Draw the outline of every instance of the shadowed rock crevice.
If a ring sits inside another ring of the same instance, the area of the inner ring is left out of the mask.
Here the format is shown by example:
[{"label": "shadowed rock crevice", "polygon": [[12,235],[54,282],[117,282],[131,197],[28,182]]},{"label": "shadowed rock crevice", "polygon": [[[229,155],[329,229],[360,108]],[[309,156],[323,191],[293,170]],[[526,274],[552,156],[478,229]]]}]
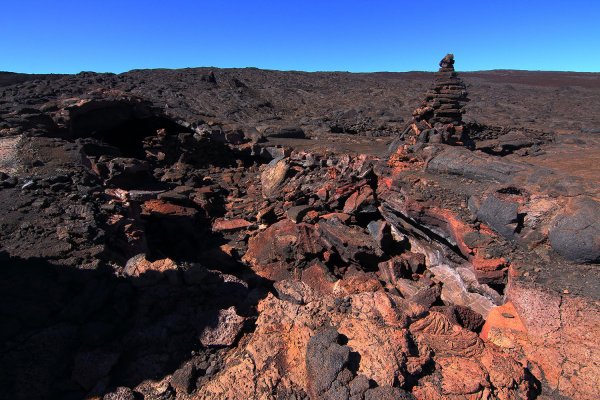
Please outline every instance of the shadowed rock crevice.
[{"label": "shadowed rock crevice", "polygon": [[[131,119],[121,122],[117,125],[100,130],[96,130],[89,136],[100,139],[102,141],[119,149],[123,157],[145,158],[145,154],[142,142],[146,137],[155,135],[158,130],[165,130],[165,134],[174,134],[192,131],[165,117],[155,116],[141,119]],[[75,136],[83,136],[83,132],[78,131],[81,129],[74,126]],[[78,118],[85,118],[85,115]]]}]

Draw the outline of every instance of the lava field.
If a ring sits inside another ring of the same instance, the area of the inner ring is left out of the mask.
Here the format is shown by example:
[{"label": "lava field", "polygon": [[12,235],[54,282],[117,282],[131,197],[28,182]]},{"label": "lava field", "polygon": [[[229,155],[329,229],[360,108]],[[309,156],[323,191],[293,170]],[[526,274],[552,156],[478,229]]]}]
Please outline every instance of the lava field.
[{"label": "lava field", "polygon": [[0,72],[0,398],[13,399],[475,399],[599,399],[600,391],[600,74],[513,71],[455,72],[453,55],[445,56],[437,73],[314,73],[232,69],[137,70],[122,74],[29,75]]}]

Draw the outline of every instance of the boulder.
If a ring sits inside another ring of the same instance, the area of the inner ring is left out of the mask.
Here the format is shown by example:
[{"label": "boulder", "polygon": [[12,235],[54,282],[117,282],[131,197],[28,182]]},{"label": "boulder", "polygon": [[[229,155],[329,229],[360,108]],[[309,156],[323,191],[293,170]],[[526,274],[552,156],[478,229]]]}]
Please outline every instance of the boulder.
[{"label": "boulder", "polygon": [[242,260],[250,265],[253,270],[259,275],[269,279],[280,280],[290,276],[292,269],[324,252],[324,247],[314,226],[303,223],[297,224],[287,218],[274,224],[250,239],[248,243],[248,249]]},{"label": "boulder", "polygon": [[513,239],[518,226],[518,210],[519,206],[516,202],[508,201],[499,198],[494,195],[489,195],[483,202],[477,213],[477,217],[491,227],[494,231],[508,239]]},{"label": "boulder", "polygon": [[383,254],[381,250],[371,236],[367,234],[360,228],[356,226],[349,226],[343,225],[337,218],[318,222],[318,229],[323,240],[327,248],[335,250],[345,262],[353,261],[361,263],[365,265],[372,265],[376,266],[378,260]]},{"label": "boulder", "polygon": [[134,285],[139,286],[149,286],[157,283],[167,276],[172,280],[176,279],[178,266],[174,261],[168,258],[154,261],[147,261],[145,254],[140,254],[133,257],[128,260],[123,271],[125,275],[131,278]]},{"label": "boulder", "polygon": [[572,200],[566,208],[552,221],[549,231],[549,237],[550,243],[553,249],[566,258],[581,263],[600,263],[600,203],[589,198],[584,197]]},{"label": "boulder", "polygon": [[261,180],[263,197],[268,198],[276,198],[282,196],[281,189],[282,185],[286,178],[289,170],[289,164],[287,159],[283,158],[275,158],[267,165],[261,174]]}]

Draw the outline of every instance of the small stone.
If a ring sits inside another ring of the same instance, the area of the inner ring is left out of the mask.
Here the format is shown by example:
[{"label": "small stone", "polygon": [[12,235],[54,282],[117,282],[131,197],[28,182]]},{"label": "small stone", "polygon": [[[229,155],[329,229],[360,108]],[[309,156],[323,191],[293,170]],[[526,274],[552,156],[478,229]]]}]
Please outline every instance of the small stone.
[{"label": "small stone", "polygon": [[206,369],[205,374],[206,376],[210,376],[214,375],[217,371],[217,369],[215,365],[212,364]]}]

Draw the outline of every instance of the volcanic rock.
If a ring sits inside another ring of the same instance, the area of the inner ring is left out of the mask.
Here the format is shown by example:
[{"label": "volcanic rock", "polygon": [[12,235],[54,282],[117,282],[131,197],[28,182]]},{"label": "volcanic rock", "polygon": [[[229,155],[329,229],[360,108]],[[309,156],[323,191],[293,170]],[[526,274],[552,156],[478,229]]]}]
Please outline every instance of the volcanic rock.
[{"label": "volcanic rock", "polygon": [[361,229],[355,226],[345,226],[336,219],[332,219],[327,221],[320,221],[318,224],[319,233],[328,249],[335,250],[345,262],[355,261],[366,265],[373,264],[382,253],[373,239]]},{"label": "volcanic rock", "polygon": [[[372,379],[382,389],[374,390],[373,395],[392,392],[412,398],[402,391],[388,388],[398,382],[403,385],[423,373],[432,361],[431,348],[441,359],[440,370],[446,359],[458,365],[463,358],[475,357],[473,365],[480,365],[479,360],[490,351],[477,334],[460,327],[438,313],[427,313],[423,307],[403,300],[383,291],[354,293],[349,296],[348,307],[342,306],[333,295],[317,295],[303,283],[299,285],[286,285],[295,292],[289,297],[301,296],[304,300],[300,303],[279,299],[269,295],[262,303],[256,331],[236,361],[228,362],[221,373],[199,391],[201,396],[226,397],[236,393],[255,394],[260,397],[274,390],[279,393],[286,393],[286,388],[299,386],[308,387],[308,394],[336,398],[348,398],[351,390],[357,392],[368,391],[363,378]],[[516,388],[527,389],[528,385],[520,371],[515,377],[515,383],[498,389],[516,394]],[[478,384],[477,388],[458,385],[453,391],[468,392],[474,390],[483,392],[486,384]],[[257,373],[268,379],[246,380]],[[442,396],[442,387],[437,383],[433,388]],[[405,328],[408,319],[414,320],[408,332]],[[489,374],[484,367],[478,367],[484,377]],[[279,286],[283,294],[289,289]],[[272,386],[274,381],[279,382],[277,387]]]},{"label": "volcanic rock", "polygon": [[363,186],[357,191],[351,194],[346,201],[343,208],[343,213],[351,214],[370,204],[374,204],[373,191],[369,186]]},{"label": "volcanic rock", "polygon": [[391,248],[393,240],[391,233],[391,230],[387,222],[379,220],[381,221],[371,221],[367,226],[368,230],[378,247],[384,251],[388,250]]},{"label": "volcanic rock", "polygon": [[287,127],[277,130],[272,131],[274,132],[265,132],[266,137],[283,138],[299,138],[301,139],[306,138],[305,132],[301,128],[297,127]]},{"label": "volcanic rock", "polygon": [[[297,224],[287,218],[272,225],[264,231],[253,237],[248,242],[248,250],[243,257],[243,261],[248,262],[258,275],[271,279],[280,280],[290,276],[295,268],[300,267],[302,263],[323,252],[324,248],[315,227],[307,224]],[[287,264],[286,260],[294,260],[294,264]]]},{"label": "volcanic rock", "polygon": [[196,372],[197,374],[196,368],[194,364],[189,362],[174,372],[171,378],[170,383],[176,391],[176,392],[181,393],[189,394],[192,390],[195,384]]},{"label": "volcanic rock", "polygon": [[349,398],[349,393],[348,384],[352,377],[351,372],[346,369],[343,374],[342,372],[348,365],[350,358],[350,350],[348,346],[343,346],[338,343],[339,333],[333,328],[326,328],[313,335],[309,340],[307,348],[306,361],[307,376],[309,385],[309,394],[314,398],[334,399],[337,398]]},{"label": "volcanic rock", "polygon": [[311,206],[294,206],[286,210],[286,214],[289,219],[296,223],[300,222],[305,215],[311,210]]},{"label": "volcanic rock", "polygon": [[146,162],[130,158],[117,158],[110,160],[107,164],[107,170],[108,174],[105,183],[110,186],[124,188],[133,188],[140,184],[151,180],[150,173],[150,167]]},{"label": "volcanic rock", "polygon": [[124,387],[118,387],[112,392],[105,394],[102,399],[105,400],[135,400],[135,394],[130,388]]},{"label": "volcanic rock", "polygon": [[215,316],[213,311],[201,312],[197,315],[200,333],[199,339],[203,346],[231,346],[234,342],[241,330],[243,326],[245,319],[237,314],[233,306],[224,310],[218,310]]},{"label": "volcanic rock", "polygon": [[517,228],[519,222],[518,217],[518,203],[512,202],[504,201],[493,195],[489,195],[484,201],[477,212],[477,215],[479,219],[487,224],[498,233],[503,236],[511,239]]},{"label": "volcanic rock", "polygon": [[176,277],[178,266],[173,260],[169,259],[157,260],[152,262],[147,260],[145,254],[140,254],[127,261],[124,270],[124,274],[132,278],[135,285],[144,286],[155,284],[165,277],[170,277],[170,279],[177,279]]},{"label": "volcanic rock", "polygon": [[414,396],[405,391],[401,389],[396,387],[386,386],[382,386],[370,389],[365,392],[364,397],[365,400],[379,400],[390,399],[409,400],[413,400]]},{"label": "volcanic rock", "polygon": [[218,220],[213,223],[212,229],[215,231],[231,231],[240,230],[249,227],[252,223],[243,219],[235,219],[231,220]]},{"label": "volcanic rock", "polygon": [[556,251],[565,257],[577,262],[600,262],[600,220],[598,217],[600,214],[600,203],[589,198],[574,199],[565,210],[555,218],[550,228],[549,235],[549,239],[552,246]]},{"label": "volcanic rock", "polygon": [[289,168],[287,160],[283,158],[275,158],[265,168],[261,175],[261,181],[263,194],[265,198],[271,198],[280,196],[281,186],[288,173]]}]

